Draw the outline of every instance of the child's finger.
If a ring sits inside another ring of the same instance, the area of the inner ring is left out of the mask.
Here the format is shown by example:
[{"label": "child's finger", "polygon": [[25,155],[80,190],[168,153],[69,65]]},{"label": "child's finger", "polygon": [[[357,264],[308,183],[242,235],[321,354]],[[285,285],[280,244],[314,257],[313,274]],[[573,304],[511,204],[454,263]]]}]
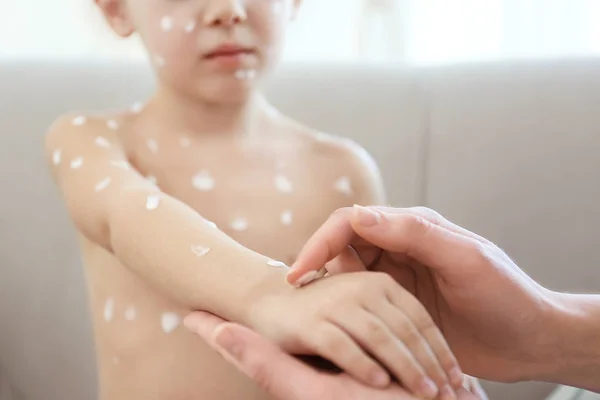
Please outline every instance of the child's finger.
[{"label": "child's finger", "polygon": [[332,317],[332,321],[351,336],[361,346],[371,354],[391,372],[408,390],[427,399],[435,399],[438,393],[438,389],[434,382],[427,377],[426,373],[414,355],[404,342],[392,332],[380,318],[364,309],[360,309],[347,313],[338,313]]}]

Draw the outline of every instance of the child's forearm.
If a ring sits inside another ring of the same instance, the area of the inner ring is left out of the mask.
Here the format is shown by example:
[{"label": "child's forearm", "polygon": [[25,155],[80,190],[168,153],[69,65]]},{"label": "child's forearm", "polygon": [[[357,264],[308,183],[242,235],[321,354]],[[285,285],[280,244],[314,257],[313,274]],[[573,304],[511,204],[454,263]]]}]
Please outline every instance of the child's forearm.
[{"label": "child's forearm", "polygon": [[211,223],[205,220],[194,210],[178,200],[148,189],[138,189],[125,192],[110,209],[108,220],[111,249],[123,264],[163,293],[192,310],[206,310],[228,320],[244,322],[248,302],[264,288],[286,287],[284,276],[286,271],[282,264],[274,263],[268,258],[250,250],[239,244],[222,232]]}]

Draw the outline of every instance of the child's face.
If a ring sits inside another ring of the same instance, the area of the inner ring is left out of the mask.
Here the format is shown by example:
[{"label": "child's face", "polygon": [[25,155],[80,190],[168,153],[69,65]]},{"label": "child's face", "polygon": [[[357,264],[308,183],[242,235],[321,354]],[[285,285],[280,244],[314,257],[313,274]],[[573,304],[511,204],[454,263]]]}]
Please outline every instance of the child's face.
[{"label": "child's face", "polygon": [[297,10],[300,0],[96,0],[103,10],[111,26],[123,37],[137,31],[142,39],[162,83],[187,95],[217,102],[230,102],[243,101],[259,79],[279,59],[288,22]]}]

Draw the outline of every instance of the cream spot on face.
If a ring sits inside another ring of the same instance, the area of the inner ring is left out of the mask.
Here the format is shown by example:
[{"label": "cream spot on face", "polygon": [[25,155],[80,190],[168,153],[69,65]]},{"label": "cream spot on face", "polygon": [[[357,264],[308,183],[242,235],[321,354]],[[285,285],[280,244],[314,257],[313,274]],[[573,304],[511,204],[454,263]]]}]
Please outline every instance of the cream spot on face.
[{"label": "cream spot on face", "polygon": [[343,176],[334,182],[333,186],[334,190],[335,190],[345,195],[349,196],[353,194],[353,190],[351,186],[351,183],[349,178],[345,176]]},{"label": "cream spot on face", "polygon": [[114,303],[114,299],[111,297],[106,300],[104,308],[104,317],[105,321],[109,322],[113,319],[114,315],[114,308],[115,304]]},{"label": "cream spot on face", "polygon": [[172,18],[168,16],[164,16],[161,20],[160,22],[160,26],[163,31],[166,32],[170,32],[173,28],[173,20]]},{"label": "cream spot on face", "polygon": [[241,80],[251,80],[255,79],[256,75],[256,71],[254,70],[249,70],[239,69],[241,70],[236,70],[235,75],[236,79]]},{"label": "cream spot on face", "polygon": [[77,116],[79,117],[75,117],[72,121],[72,125],[77,126],[81,126],[87,123],[87,118],[84,116]]},{"label": "cream spot on face", "polygon": [[292,211],[288,210],[287,210],[283,212],[280,217],[280,220],[282,224],[288,226],[292,224],[293,220],[293,215]]},{"label": "cream spot on face", "polygon": [[167,334],[171,333],[172,332],[180,325],[181,321],[180,317],[177,314],[168,312],[169,313],[163,313],[161,317],[161,324],[163,331]]},{"label": "cream spot on face", "polygon": [[182,148],[187,148],[191,146],[191,142],[189,138],[185,137],[181,137],[179,141]]},{"label": "cream spot on face", "polygon": [[52,157],[53,163],[56,167],[57,166],[60,164],[62,156],[62,153],[60,149],[58,149],[54,151]]},{"label": "cream spot on face", "polygon": [[210,252],[210,248],[204,246],[198,245],[192,245],[191,247],[191,251],[198,257],[202,257],[209,253]]},{"label": "cream spot on face", "polygon": [[112,161],[109,163],[113,166],[126,170],[130,170],[131,168],[131,166],[129,162],[120,160],[118,161]]},{"label": "cream spot on face", "polygon": [[160,200],[160,195],[158,194],[152,194],[147,197],[146,202],[146,209],[149,210],[155,210],[159,206]]},{"label": "cream spot on face", "polygon": [[196,22],[195,20],[191,20],[193,21],[189,21],[185,26],[184,29],[187,33],[191,33],[195,30],[196,26]]},{"label": "cream spot on face", "polygon": [[83,157],[77,157],[71,161],[70,165],[72,169],[79,169],[83,164]]},{"label": "cream spot on face", "polygon": [[291,183],[288,178],[281,174],[277,174],[275,178],[275,185],[278,191],[285,193],[289,193],[292,192],[293,188]]},{"label": "cream spot on face", "polygon": [[129,306],[125,311],[124,316],[127,321],[132,321],[136,319],[137,315],[137,311],[135,307],[133,306]]},{"label": "cream spot on face", "polygon": [[96,184],[95,188],[95,192],[100,192],[104,190],[109,186],[112,181],[112,178],[108,177],[106,177],[101,181]]},{"label": "cream spot on face", "polygon": [[231,222],[231,228],[235,231],[242,232],[247,230],[248,228],[248,221],[244,218],[238,218]]},{"label": "cream spot on face", "polygon": [[215,186],[215,181],[208,170],[202,170],[195,175],[192,179],[192,183],[193,187],[199,191],[203,192],[207,192],[212,190]]},{"label": "cream spot on face", "polygon": [[106,138],[99,136],[95,138],[95,144],[99,147],[105,148],[109,148],[111,145],[109,141]]},{"label": "cream spot on face", "polygon": [[147,139],[146,144],[148,148],[152,153],[156,154],[158,151],[159,146],[157,141],[153,139]]},{"label": "cream spot on face", "polygon": [[144,107],[143,103],[139,102],[135,102],[131,107],[131,111],[136,114],[141,112]]},{"label": "cream spot on face", "polygon": [[115,131],[119,129],[119,125],[117,121],[111,119],[106,122],[107,127],[111,130]]},{"label": "cream spot on face", "polygon": [[164,67],[166,65],[166,61],[165,58],[159,55],[156,55],[153,57],[155,65],[160,68]]},{"label": "cream spot on face", "polygon": [[286,264],[280,261],[273,260],[269,260],[267,263],[267,265],[268,265],[275,268],[289,268]]}]

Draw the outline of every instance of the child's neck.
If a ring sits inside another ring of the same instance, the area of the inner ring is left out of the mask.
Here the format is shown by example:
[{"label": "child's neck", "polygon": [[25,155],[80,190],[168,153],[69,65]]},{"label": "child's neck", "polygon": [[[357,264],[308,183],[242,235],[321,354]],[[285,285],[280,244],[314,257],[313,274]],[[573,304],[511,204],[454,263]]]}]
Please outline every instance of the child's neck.
[{"label": "child's neck", "polygon": [[251,137],[264,126],[265,119],[273,109],[266,100],[262,94],[257,91],[252,92],[245,101],[227,104],[223,103],[211,103],[198,98],[187,97],[182,94],[164,88],[159,90],[155,96],[148,104],[146,109],[159,119],[161,124],[169,125],[171,129],[187,132],[195,136],[218,136],[224,138],[229,138]]}]

